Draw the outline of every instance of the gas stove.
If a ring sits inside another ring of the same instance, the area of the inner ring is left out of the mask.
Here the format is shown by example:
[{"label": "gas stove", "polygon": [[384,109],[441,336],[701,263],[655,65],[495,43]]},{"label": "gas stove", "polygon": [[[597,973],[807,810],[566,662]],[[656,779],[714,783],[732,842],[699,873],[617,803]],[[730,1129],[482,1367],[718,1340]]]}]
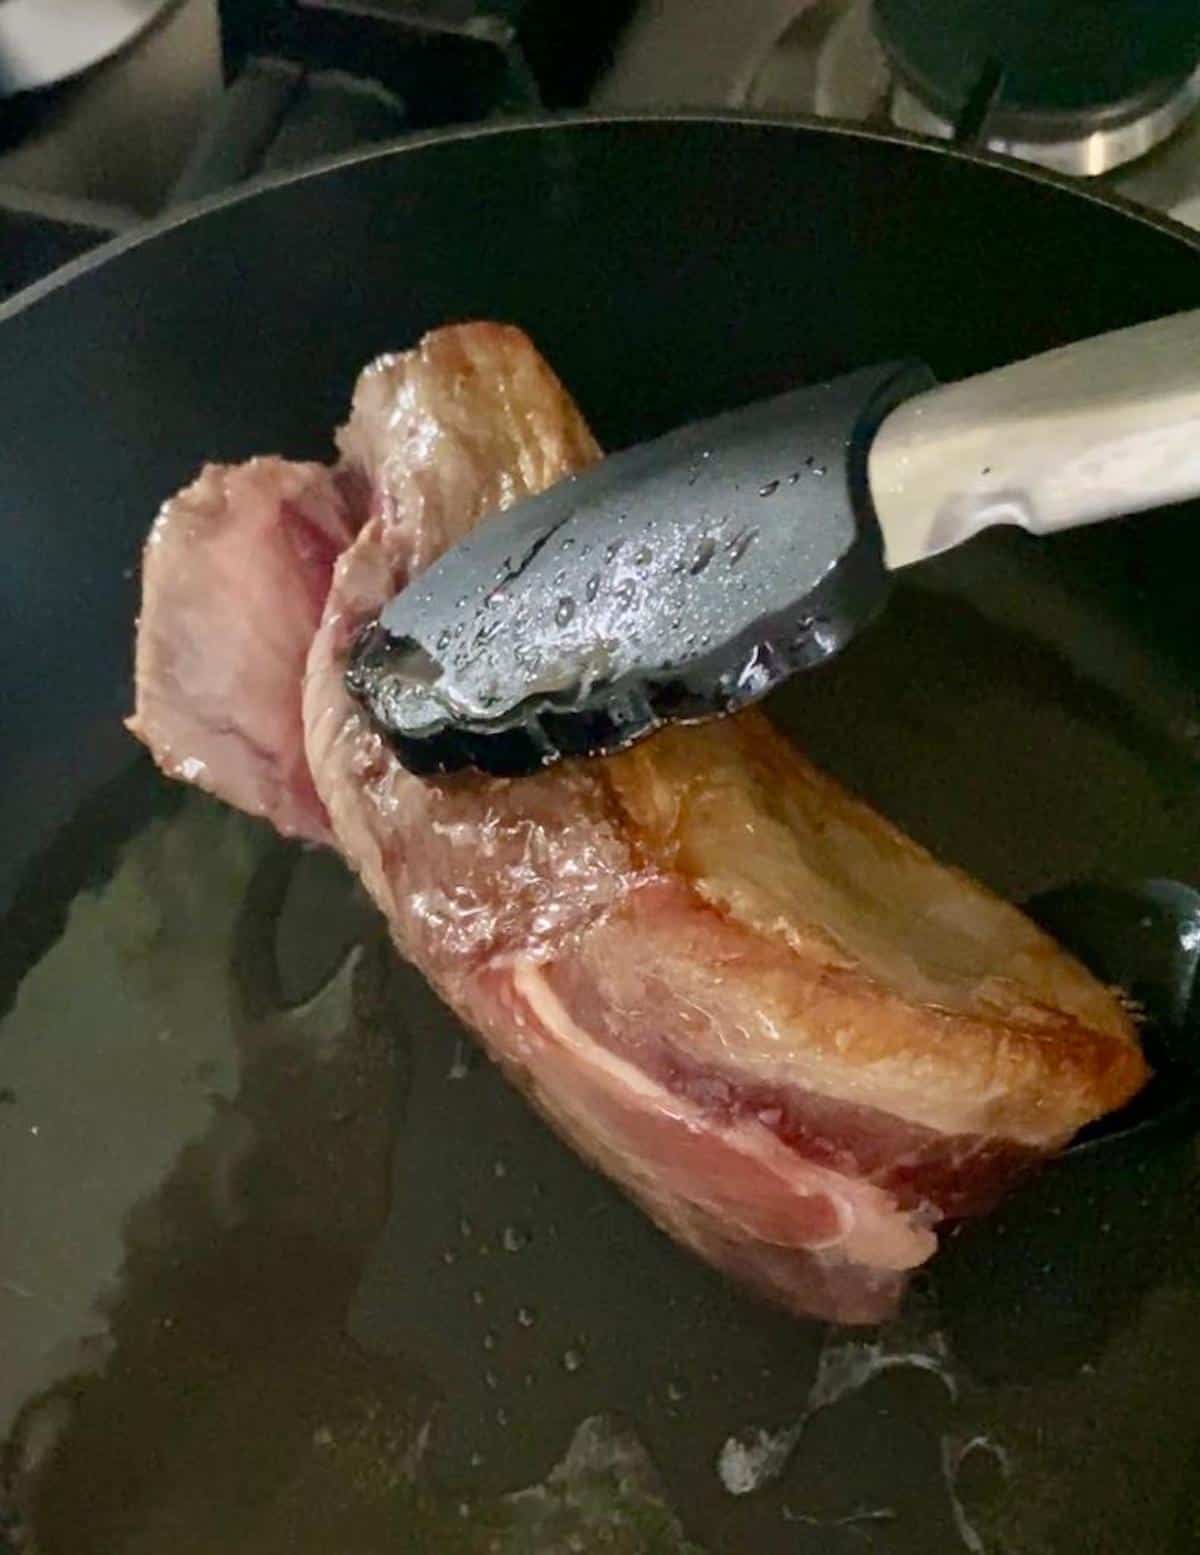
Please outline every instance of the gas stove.
[{"label": "gas stove", "polygon": [[715,0],[663,0],[640,9],[593,101],[604,107],[723,106],[805,114],[880,127],[893,126],[933,138],[978,147],[1067,174],[1200,227],[1200,0],[1003,0],[740,0],[736,8]]},{"label": "gas stove", "polygon": [[1200,0],[778,0],[446,0],[0,0],[0,296],[98,240],[166,209],[265,173],[419,130],[565,106],[608,109],[745,108],[902,129],[1051,168],[1200,227]]}]

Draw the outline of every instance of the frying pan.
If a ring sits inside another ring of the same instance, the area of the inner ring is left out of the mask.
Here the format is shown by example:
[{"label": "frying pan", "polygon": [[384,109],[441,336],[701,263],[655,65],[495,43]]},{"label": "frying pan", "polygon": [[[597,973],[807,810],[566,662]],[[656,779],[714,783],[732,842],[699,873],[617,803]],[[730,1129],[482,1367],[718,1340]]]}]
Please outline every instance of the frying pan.
[{"label": "frying pan", "polygon": [[[1187,1131],[1146,1129],[1064,1159],[987,1221],[951,1240],[891,1328],[855,1334],[781,1318],[693,1263],[545,1133],[386,945],[380,926],[334,860],[279,843],[257,825],[159,781],[123,734],[139,547],[156,506],[207,457],[326,456],[357,367],[449,318],[508,318],[528,328],[611,448],[804,380],[917,351],[946,379],[1200,302],[1200,254],[1190,234],[1031,173],[922,144],[817,125],[680,118],[575,122],[475,131],[356,158],[217,202],[59,273],[0,312],[4,429],[0,772],[3,1030],[0,1039],[0,1406],[7,1431],[0,1541],[41,1552],[476,1551],[1185,1551],[1200,1541],[1200,1257],[1195,1149]],[[1096,875],[1200,881],[1200,643],[1194,609],[1200,514],[1183,510],[1043,541],[995,532],[903,579],[885,619],[832,666],[785,687],[773,712],[807,750],[923,841],[1016,899]]]}]

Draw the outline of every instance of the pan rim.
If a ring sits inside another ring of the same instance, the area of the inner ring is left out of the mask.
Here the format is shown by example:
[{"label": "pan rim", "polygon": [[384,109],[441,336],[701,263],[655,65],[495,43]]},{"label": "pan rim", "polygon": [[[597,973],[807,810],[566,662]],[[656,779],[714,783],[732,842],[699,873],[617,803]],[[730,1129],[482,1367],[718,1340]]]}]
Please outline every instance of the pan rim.
[{"label": "pan rim", "polygon": [[673,108],[657,111],[631,110],[625,111],[540,113],[414,133],[321,158],[302,167],[260,175],[227,190],[186,203],[115,237],[51,272],[0,303],[0,325],[37,305],[63,288],[123,254],[208,215],[303,181],[328,176],[350,166],[466,142],[549,130],[584,131],[623,126],[691,125],[775,130],[897,146],[973,166],[984,166],[1017,179],[1056,190],[1126,217],[1200,254],[1200,234],[1174,219],[1106,190],[1100,191],[1068,176],[987,151],[964,149],[893,127],[877,128],[851,121],[801,114],[785,115],[740,109]]}]

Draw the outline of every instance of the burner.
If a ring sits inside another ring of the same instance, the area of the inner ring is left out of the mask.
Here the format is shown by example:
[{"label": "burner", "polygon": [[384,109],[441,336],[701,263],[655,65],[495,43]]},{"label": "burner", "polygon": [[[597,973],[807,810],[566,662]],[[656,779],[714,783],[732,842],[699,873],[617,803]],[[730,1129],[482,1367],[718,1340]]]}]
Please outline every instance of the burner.
[{"label": "burner", "polygon": [[1096,188],[1165,213],[1200,230],[1200,108],[1200,0],[908,0],[641,0],[633,21],[615,44],[612,64],[591,102],[608,110],[726,105],[784,114],[797,112],[882,128],[898,123],[919,133],[966,142],[1095,181]]},{"label": "burner", "polygon": [[972,143],[1072,174],[1095,176],[1140,157],[1172,133],[1200,100],[1200,4],[1191,0],[1013,0],[998,6],[983,0],[875,0],[874,28],[895,77],[891,116],[900,127]]}]

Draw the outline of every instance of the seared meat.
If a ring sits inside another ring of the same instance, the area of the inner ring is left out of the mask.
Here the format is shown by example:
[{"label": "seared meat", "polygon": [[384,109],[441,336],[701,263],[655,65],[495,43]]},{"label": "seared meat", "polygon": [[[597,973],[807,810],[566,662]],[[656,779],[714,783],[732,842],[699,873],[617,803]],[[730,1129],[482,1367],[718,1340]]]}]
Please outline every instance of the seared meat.
[{"label": "seared meat", "polygon": [[[396,941],[568,1141],[620,1183],[676,1239],[795,1310],[849,1322],[874,1322],[892,1311],[908,1272],[932,1254],[940,1221],[985,1209],[1020,1172],[1139,1088],[1146,1070],[1122,1004],[1011,907],[935,860],[812,768],[755,712],[704,727],[669,730],[625,754],[511,781],[472,775],[425,783],[402,768],[343,686],[348,648],[388,597],[489,512],[537,491],[597,458],[598,449],[562,387],[520,331],[489,324],[443,329],[363,373],[340,445],[346,462],[326,491],[332,530],[369,515],[336,566],[318,629],[311,608],[317,571],[288,538],[294,506],[278,501],[272,528],[252,501],[242,523],[231,495],[209,521],[239,534],[239,591],[249,587],[260,550],[271,591],[285,591],[290,545],[296,593],[307,601],[263,647],[249,630],[222,643],[228,704],[198,694],[177,667],[220,636],[229,578],[148,565],[142,634],[153,621],[157,648],[140,654],[137,731],[180,776],[189,757],[213,791],[312,837],[325,827],[387,917]],[[254,782],[226,758],[229,727],[255,734]],[[193,550],[204,528],[194,499],[186,523]],[[305,764],[294,759],[302,680]],[[318,480],[309,467],[274,465],[296,482]],[[173,645],[166,594],[185,620]],[[172,505],[159,522],[160,548],[170,539]],[[156,711],[181,702],[179,722]]]}]

